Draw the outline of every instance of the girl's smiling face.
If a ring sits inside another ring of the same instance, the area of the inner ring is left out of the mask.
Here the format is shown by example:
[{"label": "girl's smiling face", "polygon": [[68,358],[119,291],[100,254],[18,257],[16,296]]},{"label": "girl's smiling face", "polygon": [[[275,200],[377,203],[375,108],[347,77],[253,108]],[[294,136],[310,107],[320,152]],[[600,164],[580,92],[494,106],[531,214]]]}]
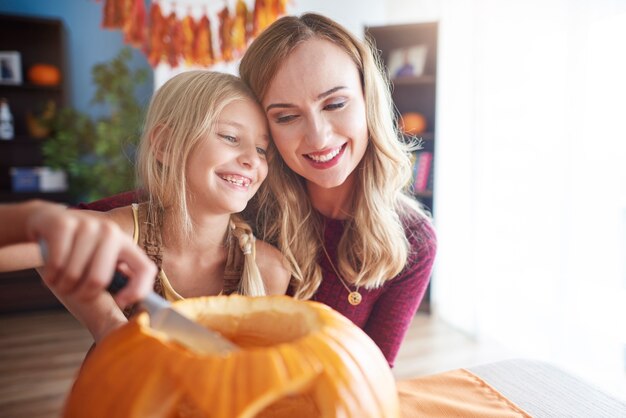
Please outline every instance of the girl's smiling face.
[{"label": "girl's smiling face", "polygon": [[247,98],[230,102],[220,114],[211,133],[204,138],[191,153],[187,165],[186,172],[189,196],[193,196],[193,201],[200,203],[213,213],[234,213],[242,211],[267,176],[268,168],[265,156],[269,143],[269,136],[266,119],[258,104]]}]

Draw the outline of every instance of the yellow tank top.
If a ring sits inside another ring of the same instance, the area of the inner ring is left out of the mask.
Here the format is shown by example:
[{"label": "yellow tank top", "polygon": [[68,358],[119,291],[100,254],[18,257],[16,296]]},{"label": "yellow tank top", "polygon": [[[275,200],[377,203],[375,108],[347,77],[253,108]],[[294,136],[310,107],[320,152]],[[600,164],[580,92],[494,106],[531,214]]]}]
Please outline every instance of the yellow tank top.
[{"label": "yellow tank top", "polygon": [[[140,225],[143,221],[145,224],[145,204],[132,203],[132,210],[134,226],[133,239],[136,244],[142,247],[149,257],[153,259],[159,267],[159,271],[155,285],[155,291],[167,300],[172,302],[184,299],[172,286],[168,279],[166,274],[162,268],[159,257],[154,257],[155,250],[153,245],[152,251],[149,251],[142,239],[142,235],[150,231],[142,231]],[[227,259],[224,276],[224,288],[220,294],[229,294],[234,292],[239,283],[243,269],[243,255],[238,245],[233,245],[233,242],[229,242]],[[157,247],[156,251],[160,251]]]},{"label": "yellow tank top", "polygon": [[[162,296],[167,300],[171,302],[184,299],[181,295],[177,293],[168,280],[167,276],[162,268],[159,269],[158,278],[162,286],[163,294]],[[134,225],[133,238],[135,244],[139,245],[139,237],[140,233],[139,224],[139,205],[133,202],[132,207]]]}]

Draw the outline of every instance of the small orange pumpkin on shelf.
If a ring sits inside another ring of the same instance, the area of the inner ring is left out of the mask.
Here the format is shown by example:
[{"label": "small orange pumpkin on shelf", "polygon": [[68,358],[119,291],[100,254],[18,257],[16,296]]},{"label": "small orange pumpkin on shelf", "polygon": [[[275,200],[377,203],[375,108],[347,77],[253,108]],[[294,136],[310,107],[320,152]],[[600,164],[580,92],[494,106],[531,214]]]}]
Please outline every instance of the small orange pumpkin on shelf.
[{"label": "small orange pumpkin on shelf", "polygon": [[242,348],[226,355],[198,355],[150,328],[148,314],[141,314],[105,338],[86,360],[66,401],[64,417],[175,417],[198,416],[220,418],[268,417],[276,418],[287,417],[309,418],[318,417],[399,417],[399,405],[394,378],[382,353],[366,334],[345,317],[321,303],[295,300],[286,296],[250,297],[233,295],[190,299],[175,303],[177,310],[200,323],[219,332]]},{"label": "small orange pumpkin on shelf", "polygon": [[426,131],[427,126],[427,122],[426,118],[422,114],[415,112],[406,112],[401,115],[399,119],[399,128],[404,134],[411,135],[417,135],[422,133]]},{"label": "small orange pumpkin on shelf", "polygon": [[26,114],[26,125],[28,133],[32,138],[41,139],[48,137],[52,128],[52,123],[56,113],[56,103],[50,99],[44,106],[41,112],[37,113],[29,111]]},{"label": "small orange pumpkin on shelf", "polygon": [[28,80],[33,84],[43,86],[58,86],[61,80],[61,75],[60,71],[56,66],[48,64],[38,63],[30,67],[27,74]]}]

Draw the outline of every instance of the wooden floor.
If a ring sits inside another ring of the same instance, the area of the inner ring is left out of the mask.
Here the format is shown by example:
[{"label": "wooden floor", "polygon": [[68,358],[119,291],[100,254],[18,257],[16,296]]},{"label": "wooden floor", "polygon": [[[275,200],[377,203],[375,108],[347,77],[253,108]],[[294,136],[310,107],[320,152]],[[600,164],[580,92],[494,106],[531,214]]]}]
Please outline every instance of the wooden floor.
[{"label": "wooden floor", "polygon": [[[58,417],[66,394],[70,387],[76,372],[91,344],[91,337],[74,318],[64,311],[59,310],[25,314],[0,316],[0,418],[31,418]],[[492,344],[478,343],[431,316],[420,314],[414,319],[393,371],[397,379],[401,379],[494,361],[506,358],[507,354]]]},{"label": "wooden floor", "polygon": [[71,385],[76,372],[92,342],[91,335],[67,312],[60,310],[27,314],[0,316],[0,417],[10,418],[25,417],[35,418],[58,417],[66,394]]},{"label": "wooden floor", "polygon": [[455,329],[435,316],[419,313],[414,319],[400,350],[393,369],[393,373],[398,380],[437,373],[463,367],[469,367],[515,357],[514,353],[509,352],[493,341],[477,341]]}]

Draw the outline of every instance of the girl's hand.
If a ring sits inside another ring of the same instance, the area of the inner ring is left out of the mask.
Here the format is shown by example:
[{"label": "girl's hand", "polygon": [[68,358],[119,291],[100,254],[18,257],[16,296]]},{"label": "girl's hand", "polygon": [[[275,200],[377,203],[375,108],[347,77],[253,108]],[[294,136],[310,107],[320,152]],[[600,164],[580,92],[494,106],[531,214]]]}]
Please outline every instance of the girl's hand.
[{"label": "girl's hand", "polygon": [[138,301],[145,297],[152,288],[157,269],[155,265],[135,243],[114,222],[96,215],[76,210],[68,210],[59,205],[48,204],[36,209],[26,220],[26,230],[29,240],[45,242],[46,252],[43,264],[42,278],[55,294],[62,296],[70,296],[83,301],[92,301],[107,289],[116,268],[129,278],[128,285],[115,295],[115,301],[121,307]]}]

